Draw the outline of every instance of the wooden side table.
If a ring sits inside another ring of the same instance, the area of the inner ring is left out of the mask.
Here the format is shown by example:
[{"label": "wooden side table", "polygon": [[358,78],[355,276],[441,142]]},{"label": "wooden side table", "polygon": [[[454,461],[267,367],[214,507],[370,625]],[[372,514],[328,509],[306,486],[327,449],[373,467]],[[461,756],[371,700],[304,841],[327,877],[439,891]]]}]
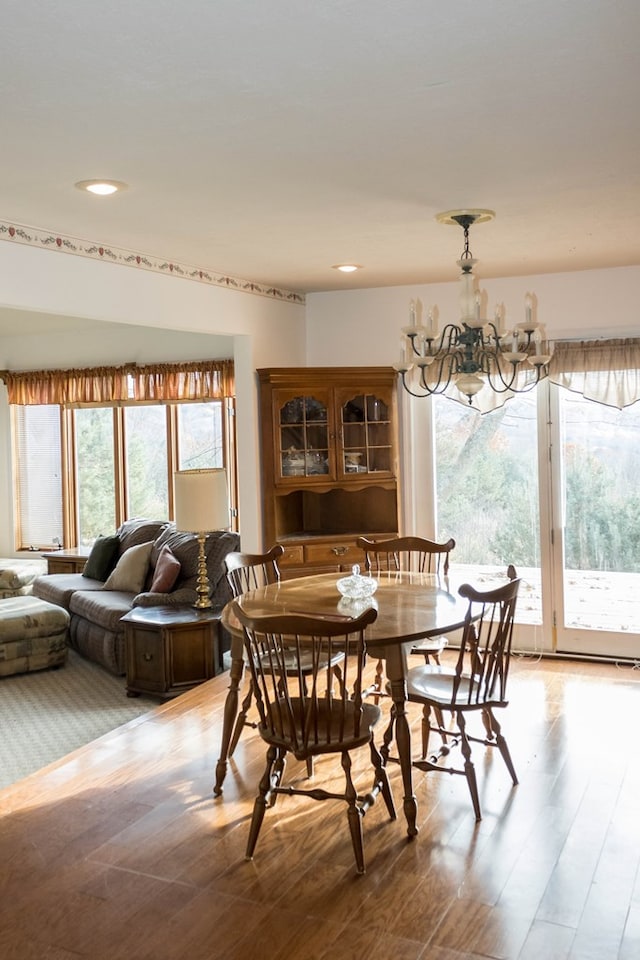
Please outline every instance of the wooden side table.
[{"label": "wooden side table", "polygon": [[47,560],[48,567],[47,572],[49,574],[70,573],[69,574],[82,572],[89,556],[90,548],[79,547],[42,553],[42,557]]},{"label": "wooden side table", "polygon": [[135,607],[121,619],[125,632],[127,664],[126,675],[127,696],[136,696],[142,693],[169,699],[195,686],[216,675],[220,664],[219,636],[220,628],[220,613],[191,607]]}]

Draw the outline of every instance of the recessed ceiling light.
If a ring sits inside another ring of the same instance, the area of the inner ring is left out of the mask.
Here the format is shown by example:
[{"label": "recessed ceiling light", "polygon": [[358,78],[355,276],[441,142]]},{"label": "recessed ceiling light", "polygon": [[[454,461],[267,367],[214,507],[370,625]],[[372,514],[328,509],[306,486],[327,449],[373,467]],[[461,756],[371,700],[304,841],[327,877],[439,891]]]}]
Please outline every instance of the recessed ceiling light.
[{"label": "recessed ceiling light", "polygon": [[357,264],[335,264],[332,268],[340,271],[345,273],[349,273],[354,272],[362,268],[362,266]]},{"label": "recessed ceiling light", "polygon": [[128,185],[124,182],[112,180],[86,180],[75,183],[76,188],[100,196],[107,196],[126,189]]}]

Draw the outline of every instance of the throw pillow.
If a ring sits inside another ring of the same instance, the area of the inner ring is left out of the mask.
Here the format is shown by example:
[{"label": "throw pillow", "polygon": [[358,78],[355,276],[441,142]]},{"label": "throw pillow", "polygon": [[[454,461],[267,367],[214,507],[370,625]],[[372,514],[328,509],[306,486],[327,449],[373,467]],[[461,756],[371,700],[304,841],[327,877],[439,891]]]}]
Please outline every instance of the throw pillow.
[{"label": "throw pillow", "polygon": [[116,564],[120,541],[116,535],[111,536],[98,536],[95,541],[82,573],[83,577],[105,581]]},{"label": "throw pillow", "polygon": [[148,592],[155,593],[165,593],[170,591],[175,585],[181,569],[181,565],[179,561],[168,546],[164,546],[161,551],[158,557],[152,582]]},{"label": "throw pillow", "polygon": [[148,542],[131,547],[124,552],[106,581],[102,589],[107,590],[131,592],[137,594],[142,590],[145,580],[149,564],[152,542]]}]

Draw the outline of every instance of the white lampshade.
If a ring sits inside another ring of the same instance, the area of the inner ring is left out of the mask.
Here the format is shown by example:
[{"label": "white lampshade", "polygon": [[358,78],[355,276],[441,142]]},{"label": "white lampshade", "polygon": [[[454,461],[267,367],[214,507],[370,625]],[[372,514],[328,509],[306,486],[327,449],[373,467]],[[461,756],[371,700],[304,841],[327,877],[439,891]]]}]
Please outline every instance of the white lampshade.
[{"label": "white lampshade", "polygon": [[229,528],[230,520],[226,473],[226,469],[203,469],[197,470],[178,471],[174,475],[174,500],[176,529],[184,532],[200,533]]}]

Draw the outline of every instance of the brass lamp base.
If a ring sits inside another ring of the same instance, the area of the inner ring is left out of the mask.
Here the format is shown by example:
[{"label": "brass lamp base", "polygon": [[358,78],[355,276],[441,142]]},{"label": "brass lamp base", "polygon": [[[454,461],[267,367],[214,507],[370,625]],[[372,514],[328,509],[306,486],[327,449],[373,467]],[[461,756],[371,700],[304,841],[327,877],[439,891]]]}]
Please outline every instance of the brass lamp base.
[{"label": "brass lamp base", "polygon": [[210,584],[207,572],[205,549],[206,534],[199,532],[198,537],[199,552],[198,555],[198,563],[197,584],[196,588],[197,596],[196,602],[193,606],[198,609],[210,609],[213,605],[210,598]]}]

